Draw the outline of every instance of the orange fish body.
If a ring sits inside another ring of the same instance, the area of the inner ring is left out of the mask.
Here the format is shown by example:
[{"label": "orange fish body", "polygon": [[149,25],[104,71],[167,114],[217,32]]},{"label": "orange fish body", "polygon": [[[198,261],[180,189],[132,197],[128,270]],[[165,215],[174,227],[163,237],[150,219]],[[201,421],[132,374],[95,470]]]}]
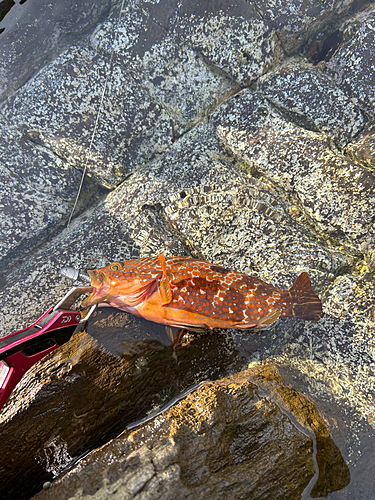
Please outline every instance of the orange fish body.
[{"label": "orange fish body", "polygon": [[157,323],[186,328],[235,328],[239,329],[260,328],[271,324],[279,317],[292,317],[318,321],[322,312],[320,300],[313,291],[307,273],[302,273],[289,290],[281,290],[254,277],[189,257],[168,257],[160,256],[113,263],[104,268],[88,271],[93,289],[92,293],[83,303],[83,308],[95,304],[105,303]]}]

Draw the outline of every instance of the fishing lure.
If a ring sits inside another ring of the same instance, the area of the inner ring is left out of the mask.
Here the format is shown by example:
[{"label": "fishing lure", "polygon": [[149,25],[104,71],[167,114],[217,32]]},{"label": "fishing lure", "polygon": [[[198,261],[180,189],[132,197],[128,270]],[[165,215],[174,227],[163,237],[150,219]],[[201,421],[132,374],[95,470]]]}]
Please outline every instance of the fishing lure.
[{"label": "fishing lure", "polygon": [[155,257],[113,263],[103,268],[88,271],[93,291],[82,303],[82,307],[89,307],[95,304],[107,304],[154,322],[182,328],[197,328],[201,329],[226,328],[247,329],[264,327],[273,323],[280,317],[291,317],[315,321],[319,320],[322,310],[321,302],[314,292],[308,275],[304,272],[297,278],[289,290],[279,289],[255,277],[189,257],[166,257],[159,255]]}]

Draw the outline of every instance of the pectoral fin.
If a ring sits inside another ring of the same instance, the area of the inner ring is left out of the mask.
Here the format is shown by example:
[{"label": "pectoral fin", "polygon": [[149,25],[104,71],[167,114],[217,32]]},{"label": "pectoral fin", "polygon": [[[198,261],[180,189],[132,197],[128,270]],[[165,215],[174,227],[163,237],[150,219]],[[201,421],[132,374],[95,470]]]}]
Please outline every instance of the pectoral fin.
[{"label": "pectoral fin", "polygon": [[156,292],[157,288],[157,281],[153,280],[148,283],[144,286],[139,288],[132,292],[123,294],[119,293],[107,294],[109,293],[104,292],[99,288],[98,290],[94,289],[94,292],[89,295],[81,304],[83,308],[89,307],[95,304],[99,304],[103,305],[105,303],[110,304],[115,303],[117,299],[120,299],[124,305],[134,307],[145,301],[149,298]]},{"label": "pectoral fin", "polygon": [[159,292],[161,297],[161,301],[163,306],[170,303],[172,300],[172,293],[169,281],[167,277],[166,266],[165,258],[162,254],[158,254],[158,259],[161,264],[162,270],[162,277],[159,283]]},{"label": "pectoral fin", "polygon": [[146,285],[140,288],[129,294],[124,295],[124,304],[134,307],[143,302],[153,295],[157,288],[156,281],[151,281]]}]

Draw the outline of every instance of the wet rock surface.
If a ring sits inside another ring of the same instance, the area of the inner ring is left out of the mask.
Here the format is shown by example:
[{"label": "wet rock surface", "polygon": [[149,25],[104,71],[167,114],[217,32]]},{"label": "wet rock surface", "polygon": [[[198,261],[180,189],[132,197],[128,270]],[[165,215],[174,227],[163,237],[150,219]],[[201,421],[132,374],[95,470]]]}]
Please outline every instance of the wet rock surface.
[{"label": "wet rock surface", "polygon": [[[101,449],[94,452],[73,467],[47,491],[39,494],[35,498],[78,498],[104,498],[110,494],[115,498],[184,498],[216,498],[223,495],[230,498],[253,496],[257,498],[268,498],[273,495],[273,482],[278,482],[277,498],[300,498],[303,490],[310,489],[312,497],[322,496],[347,485],[350,477],[348,469],[313,404],[301,394],[282,385],[279,373],[270,365],[259,365],[236,375],[204,385],[187,396],[183,401],[132,430],[126,431]],[[319,476],[314,475],[314,459],[319,463]],[[116,460],[120,465],[114,475],[113,464]],[[90,479],[94,474],[96,479],[94,484]]]},{"label": "wet rock surface", "polygon": [[[4,479],[0,488],[1,496],[8,495],[15,498],[28,497],[33,491],[37,491],[43,482],[54,477],[70,464],[72,459],[91,449],[94,442],[96,446],[104,443],[121,432],[127,424],[145,416],[150,411],[154,411],[195,383],[197,376],[195,361],[200,356],[199,377],[204,380],[210,378],[218,378],[229,369],[238,369],[240,364],[235,355],[230,337],[218,332],[210,336],[202,336],[186,348],[175,352],[170,345],[171,341],[163,327],[108,309],[97,311],[91,321],[90,334],[83,333],[75,335],[72,340],[32,369],[19,385],[1,416],[0,431],[3,438],[13,443],[1,457],[0,470]],[[19,487],[25,476],[29,480],[24,488]],[[20,406],[20,393],[28,395]],[[45,417],[52,411],[53,419]]]},{"label": "wet rock surface", "polygon": [[[62,480],[55,483],[49,491],[40,494],[35,498],[76,498],[78,494],[85,498],[105,498],[109,493],[115,498],[176,498],[217,498],[221,496],[236,498],[252,495],[257,498],[268,498],[272,495],[273,483],[277,481],[279,495],[288,498],[300,498],[303,490],[314,475],[312,439],[294,426],[287,415],[283,414],[275,403],[259,395],[257,388],[246,376],[247,371],[234,376],[205,385],[191,394],[171,409],[134,430],[126,432],[70,470]],[[82,469],[95,471],[96,484],[83,480]],[[114,459],[121,465],[116,474],[110,473]]]},{"label": "wet rock surface", "polygon": [[[186,332],[178,346],[170,346],[178,333],[111,309],[97,309],[86,330],[29,370],[0,414],[0,447],[1,495],[8,498],[31,498],[46,481],[51,488],[38,494],[37,498],[230,498],[294,498],[367,499],[375,495],[370,479],[374,461],[374,221],[375,217],[373,131],[373,2],[215,2],[208,5],[193,1],[130,1],[76,6],[65,16],[66,4],[44,16],[47,6],[29,1],[11,8],[0,24],[5,53],[0,121],[2,132],[0,170],[0,331],[2,337],[31,323],[65,294],[71,285],[57,273],[65,265],[86,271],[112,262],[152,255],[190,255],[254,275],[281,288],[288,288],[302,271],[308,272],[325,311],[318,323],[286,319],[261,332],[216,331],[206,333]],[[87,176],[73,222],[65,228],[84,168]],[[28,43],[15,42],[21,28],[29,22]],[[46,56],[46,38],[54,34]]]}]

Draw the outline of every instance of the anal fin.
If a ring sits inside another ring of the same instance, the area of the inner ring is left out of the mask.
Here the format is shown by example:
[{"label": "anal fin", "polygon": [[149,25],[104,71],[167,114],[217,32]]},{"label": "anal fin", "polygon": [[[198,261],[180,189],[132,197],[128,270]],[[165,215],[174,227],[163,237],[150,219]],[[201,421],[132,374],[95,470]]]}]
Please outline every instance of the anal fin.
[{"label": "anal fin", "polygon": [[204,324],[200,325],[192,325],[181,323],[173,325],[174,327],[187,330],[193,332],[199,333],[206,332],[209,328],[208,326]]},{"label": "anal fin", "polygon": [[265,326],[268,326],[275,322],[279,317],[281,313],[281,309],[273,309],[264,317],[260,319],[257,325],[257,328]]}]

